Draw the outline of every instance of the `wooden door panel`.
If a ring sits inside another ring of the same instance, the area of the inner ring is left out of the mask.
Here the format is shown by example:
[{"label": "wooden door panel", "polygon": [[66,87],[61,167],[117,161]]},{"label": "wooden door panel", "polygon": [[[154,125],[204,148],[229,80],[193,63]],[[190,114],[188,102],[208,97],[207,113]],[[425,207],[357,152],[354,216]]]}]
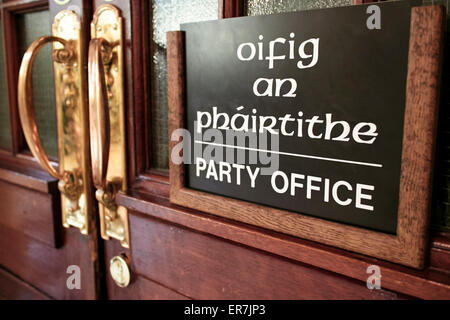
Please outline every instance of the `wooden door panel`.
[{"label": "wooden door panel", "polygon": [[[88,200],[87,205],[90,209],[88,235],[81,234],[78,228],[63,228],[62,221],[60,193],[58,189],[58,181],[48,175],[30,155],[19,122],[17,98],[17,84],[20,62],[25,49],[40,35],[50,36],[55,15],[63,9],[75,10],[81,16],[83,49],[87,59],[87,47],[92,4],[90,0],[72,0],[63,4],[52,1],[30,0],[16,0],[14,1],[0,1],[4,49],[1,68],[6,72],[7,92],[0,92],[7,97],[7,109],[11,122],[12,147],[8,150],[0,150],[0,198],[2,205],[0,213],[0,296],[13,299],[34,298],[33,292],[38,292],[35,298],[44,297],[58,299],[95,299],[101,296],[102,278],[100,267],[95,205],[93,201]],[[38,130],[44,144],[53,147],[45,151],[56,162],[56,145],[49,140],[56,141],[56,121],[55,109],[52,105],[56,99],[53,87],[54,77],[51,45],[47,45],[38,55],[33,72],[34,97],[38,122]],[[67,280],[73,273],[67,270],[69,266],[79,266],[81,289],[67,287]],[[92,195],[91,182],[86,179],[85,184]],[[87,83],[87,74],[83,81]],[[88,69],[84,65],[80,69]],[[87,92],[87,85],[83,89]],[[45,59],[45,68],[42,63]]]},{"label": "wooden door panel", "polygon": [[[93,269],[98,267],[96,261],[92,261],[89,258],[93,253],[87,238],[81,237],[78,230],[72,228],[63,230],[63,247],[59,249],[53,248],[35,239],[1,225],[0,226],[0,266],[13,273],[34,287],[47,294],[52,298],[59,299],[96,299],[96,290],[99,284],[100,279],[94,275]],[[67,288],[66,283],[69,274],[65,273],[70,265],[76,265],[80,267],[81,285],[81,290],[71,290]],[[0,293],[6,289],[0,286]]]},{"label": "wooden door panel", "polygon": [[[155,125],[155,108],[164,108],[164,104],[153,96],[158,83],[154,78],[152,61],[155,50],[153,40],[155,17],[151,1],[136,1],[118,0],[111,3],[120,7],[126,21],[128,48],[126,52],[127,62],[127,149],[129,176],[129,191],[117,197],[117,203],[129,209],[130,249],[125,249],[115,240],[105,241],[104,259],[106,268],[110,259],[119,254],[127,254],[133,279],[127,288],[119,288],[109,275],[109,270],[105,269],[108,298],[115,299],[173,299],[376,299],[442,298],[450,295],[450,279],[448,275],[449,241],[444,239],[442,247],[435,240],[431,246],[430,260],[431,267],[419,271],[369,257],[207,214],[171,204],[169,200],[169,182],[164,172],[155,170],[155,153],[162,152],[154,142],[163,132],[151,132],[161,127]],[[242,1],[220,0],[219,17],[228,18],[246,14]],[[366,288],[367,267],[374,264],[382,269],[382,290],[370,290]],[[329,2],[333,4],[350,4],[350,0]],[[100,5],[105,0],[96,0],[95,5]],[[186,1],[186,7],[193,3]]]},{"label": "wooden door panel", "polygon": [[65,260],[63,251],[54,249],[41,242],[3,226],[0,226],[0,265],[10,271],[17,275],[33,286],[45,292],[55,298],[64,296],[65,281],[62,273],[65,272]]},{"label": "wooden door panel", "polygon": [[441,270],[447,274],[450,269],[450,251],[449,238],[442,236],[435,238],[432,244],[430,255],[430,266],[436,269]]},{"label": "wooden door panel", "polygon": [[0,180],[0,203],[2,203],[2,207],[0,211],[0,223],[9,228],[43,242],[52,247],[57,247],[59,238],[57,233],[60,224],[59,195],[40,192]]},{"label": "wooden door panel", "polygon": [[181,294],[162,285],[148,279],[142,276],[134,274],[132,283],[126,288],[121,288],[115,285],[111,278],[109,276],[107,285],[108,289],[108,295],[111,299],[120,300],[140,299],[161,300],[185,300],[189,299],[189,298]]},{"label": "wooden door panel", "polygon": [[[201,234],[207,234],[211,237],[224,241],[239,244],[270,255],[274,259],[284,258],[305,265],[323,270],[328,270],[337,276],[363,283],[368,279],[367,266],[375,265],[380,266],[383,278],[382,288],[409,296],[424,299],[441,299],[450,295],[450,280],[446,265],[450,252],[448,245],[448,238],[442,236],[434,239],[431,245],[431,252],[430,267],[420,271],[339,249],[257,228],[170,204],[167,199],[143,194],[136,191],[125,195],[120,195],[117,202],[127,207],[130,211],[139,212],[139,216],[182,226]],[[134,260],[140,259],[141,252],[148,250],[154,244],[140,241],[136,243],[132,240],[131,245],[132,251],[124,250],[117,245],[108,241],[106,253],[108,259],[120,252],[125,252]],[[145,237],[145,230],[143,235],[136,234],[136,230],[130,229],[132,238]],[[135,245],[141,245],[137,251]],[[177,286],[172,288],[177,291]]]},{"label": "wooden door panel", "polygon": [[186,228],[145,217],[130,211],[131,249],[134,271],[194,299],[396,299],[404,297],[389,291],[368,290],[365,283],[339,276],[330,272],[278,257],[234,243],[192,231]]},{"label": "wooden door panel", "polygon": [[12,274],[0,268],[0,288],[3,288],[0,292],[0,300],[5,299],[12,300],[10,299],[37,300],[47,300],[50,298],[38,290]]}]

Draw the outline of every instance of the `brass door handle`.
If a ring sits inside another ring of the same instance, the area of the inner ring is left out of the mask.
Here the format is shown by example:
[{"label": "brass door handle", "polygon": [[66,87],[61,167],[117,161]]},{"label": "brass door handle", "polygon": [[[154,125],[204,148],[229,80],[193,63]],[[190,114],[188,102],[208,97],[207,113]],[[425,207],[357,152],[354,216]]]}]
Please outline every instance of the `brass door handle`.
[{"label": "brass door handle", "polygon": [[[87,137],[87,122],[84,85],[82,82],[83,58],[81,54],[81,24],[78,14],[70,10],[62,10],[55,16],[52,28],[52,36],[47,36],[36,39],[27,50],[23,58],[19,72],[18,87],[18,105],[20,119],[25,138],[33,155],[41,166],[51,175],[59,180],[58,187],[61,192],[62,222],[65,227],[73,226],[79,228],[81,233],[88,234],[88,206],[90,194],[87,189],[87,170],[88,150],[86,141]],[[32,75],[33,63],[38,52],[46,44],[51,42],[54,44],[53,49],[57,121],[59,164],[59,171],[53,166],[45,153],[39,136],[36,122],[33,98]]]},{"label": "brass door handle", "polygon": [[111,237],[120,241],[122,246],[129,247],[128,217],[126,208],[116,205],[115,199],[118,192],[126,190],[126,176],[125,119],[124,99],[123,44],[124,40],[123,25],[119,10],[114,6],[107,3],[96,8],[91,26],[91,34],[92,38],[89,45],[88,61],[90,132],[92,170],[94,184],[97,189],[96,198],[99,203],[100,226],[102,238],[107,240]]},{"label": "brass door handle", "polygon": [[108,59],[111,53],[111,46],[106,40],[102,38],[92,39],[89,46],[88,60],[89,84],[89,100],[90,134],[91,156],[93,181],[96,188],[104,190],[106,186],[106,178],[109,154],[110,142],[110,125],[108,99],[107,94],[105,77],[103,60]]},{"label": "brass door handle", "polygon": [[[63,174],[59,173],[51,164],[45,153],[38,132],[35,116],[32,85],[32,70],[34,60],[39,50],[46,44],[50,42],[57,41],[64,45],[64,49],[60,49],[67,53],[64,54],[67,61],[73,56],[73,51],[67,41],[61,38],[50,36],[45,36],[37,39],[32,43],[25,53],[20,67],[18,83],[18,100],[19,114],[24,135],[31,152],[41,166],[51,175],[59,180],[63,180]],[[54,56],[58,56],[61,54],[54,54]],[[64,62],[62,59],[58,62]]]}]

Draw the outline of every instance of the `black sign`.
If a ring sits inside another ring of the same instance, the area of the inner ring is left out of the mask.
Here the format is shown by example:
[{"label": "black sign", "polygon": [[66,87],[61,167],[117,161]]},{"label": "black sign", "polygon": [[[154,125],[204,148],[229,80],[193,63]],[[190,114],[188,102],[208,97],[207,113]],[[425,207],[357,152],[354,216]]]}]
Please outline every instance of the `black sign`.
[{"label": "black sign", "polygon": [[368,6],[355,6],[263,16],[238,18],[181,25],[185,32],[187,103],[185,128],[189,131],[190,143],[184,143],[185,153],[191,160],[191,164],[186,164],[186,187],[291,211],[390,233],[396,233],[400,175],[411,6],[407,1]]}]

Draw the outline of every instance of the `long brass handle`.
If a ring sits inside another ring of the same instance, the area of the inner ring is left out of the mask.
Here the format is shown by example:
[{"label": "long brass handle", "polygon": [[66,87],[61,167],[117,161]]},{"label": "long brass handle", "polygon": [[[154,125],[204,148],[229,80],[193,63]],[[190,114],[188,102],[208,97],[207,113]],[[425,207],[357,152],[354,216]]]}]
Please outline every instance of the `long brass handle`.
[{"label": "long brass handle", "polygon": [[58,61],[58,59],[68,60],[74,54],[67,40],[58,37],[50,36],[46,36],[36,39],[27,50],[23,58],[19,73],[18,88],[18,100],[19,114],[25,138],[33,155],[41,166],[52,176],[60,180],[64,178],[62,173],[58,172],[51,164],[42,146],[36,123],[35,112],[33,99],[32,76],[33,63],[38,52],[44,45],[50,42],[57,41],[64,45],[64,49],[55,51],[54,59]]},{"label": "long brass handle", "polygon": [[127,183],[126,172],[125,121],[124,76],[124,37],[123,22],[119,8],[110,4],[102,4],[95,10],[91,26],[91,40],[89,46],[88,60],[90,132],[92,172],[94,185],[97,189],[96,198],[99,203],[100,230],[102,238],[106,240],[113,238],[119,240],[122,246],[129,248],[128,214],[125,207],[116,204],[116,197],[118,193],[126,190]]},{"label": "long brass handle", "polygon": [[106,187],[106,178],[109,155],[110,139],[110,126],[108,100],[107,94],[103,60],[108,58],[108,53],[112,52],[108,42],[102,38],[97,38],[90,41],[88,57],[89,85],[89,104],[90,126],[90,136],[91,154],[93,181],[96,188],[104,190]]}]

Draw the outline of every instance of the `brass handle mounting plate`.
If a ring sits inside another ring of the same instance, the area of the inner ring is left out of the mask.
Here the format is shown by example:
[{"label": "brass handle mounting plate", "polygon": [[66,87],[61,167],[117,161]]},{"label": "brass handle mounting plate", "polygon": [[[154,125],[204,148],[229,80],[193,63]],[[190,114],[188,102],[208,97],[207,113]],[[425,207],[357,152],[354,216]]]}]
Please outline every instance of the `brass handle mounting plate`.
[{"label": "brass handle mounting plate", "polygon": [[123,21],[119,9],[107,3],[96,8],[91,26],[91,35],[92,39],[89,46],[89,60],[88,64],[89,76],[89,102],[90,124],[91,157],[94,183],[97,189],[96,197],[99,202],[99,209],[101,232],[102,238],[106,240],[113,238],[119,240],[122,246],[128,248],[129,244],[128,216],[126,208],[115,204],[115,197],[118,192],[125,191],[127,186],[126,171],[125,124],[124,91],[124,59],[123,55],[124,43]]},{"label": "brass handle mounting plate", "polygon": [[[24,55],[19,72],[18,89],[18,101],[20,118],[25,137],[32,153],[42,167],[50,174],[59,180],[58,187],[61,192],[62,220],[64,227],[73,226],[79,228],[82,234],[88,234],[88,198],[90,194],[86,184],[88,174],[86,165],[88,148],[87,143],[87,109],[85,95],[85,89],[82,81],[83,63],[81,35],[81,25],[79,17],[76,13],[70,10],[62,10],[55,16],[52,28],[52,36],[43,37],[39,38],[32,43]],[[53,55],[56,101],[59,163],[59,171],[52,166],[43,149],[39,136],[35,118],[32,89],[32,69],[34,60],[40,48],[48,42],[53,42]]]}]

